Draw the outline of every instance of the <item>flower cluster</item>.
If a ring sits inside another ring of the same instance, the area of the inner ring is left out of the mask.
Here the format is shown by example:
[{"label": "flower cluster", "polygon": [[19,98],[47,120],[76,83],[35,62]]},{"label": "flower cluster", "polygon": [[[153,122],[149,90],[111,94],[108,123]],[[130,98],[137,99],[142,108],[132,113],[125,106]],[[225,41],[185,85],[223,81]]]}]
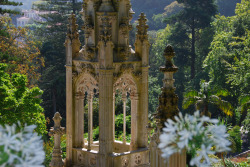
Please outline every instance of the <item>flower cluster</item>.
[{"label": "flower cluster", "polygon": [[192,154],[192,158],[189,165],[194,165],[204,167],[209,166],[217,160],[208,157],[209,154],[215,154],[216,152],[220,152],[229,151],[230,149],[229,147],[231,143],[227,139],[228,135],[226,132],[226,127],[223,125],[219,125],[219,121],[216,119],[210,119],[209,117],[203,116],[201,117],[198,110],[194,115],[185,115],[185,118],[180,112],[179,117],[175,116],[175,121],[168,119],[165,123],[166,128],[163,128],[163,133],[160,137],[160,141],[159,148],[163,151],[162,157],[168,159],[172,154],[176,153],[180,153],[184,150],[186,150]]},{"label": "flower cluster", "polygon": [[43,148],[43,143],[41,139],[42,138],[37,135],[38,134],[33,132],[36,127],[35,125],[27,126],[18,130],[17,126],[15,125],[10,126],[6,125],[5,127],[1,126],[0,127],[0,167],[8,167],[12,166],[19,167],[45,167],[41,164],[44,162],[45,154]]}]

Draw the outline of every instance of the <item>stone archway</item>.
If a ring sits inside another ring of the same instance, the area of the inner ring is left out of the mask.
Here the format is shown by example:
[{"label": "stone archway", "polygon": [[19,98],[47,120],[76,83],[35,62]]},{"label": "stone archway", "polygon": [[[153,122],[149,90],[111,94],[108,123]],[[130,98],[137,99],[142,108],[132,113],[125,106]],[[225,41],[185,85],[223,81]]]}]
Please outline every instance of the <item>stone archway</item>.
[{"label": "stone archway", "polygon": [[[114,125],[115,125],[115,97],[116,91],[120,92],[122,94],[123,110],[123,145],[125,145],[125,147],[122,147],[122,148],[126,149],[121,151],[126,151],[133,150],[135,143],[136,143],[135,140],[136,131],[135,130],[137,125],[136,124],[136,120],[138,105],[138,90],[136,82],[131,74],[123,74],[115,81],[114,86],[113,103]],[[129,96],[131,100],[131,141],[130,146],[126,146],[126,102],[128,99]],[[114,135],[115,133],[115,127],[114,128]]]},{"label": "stone archway", "polygon": [[78,137],[79,139],[77,140],[82,140],[83,144],[83,148],[87,147],[87,150],[91,150],[92,149],[91,146],[93,143],[93,101],[94,95],[98,93],[98,83],[94,77],[91,74],[87,73],[83,73],[83,74],[79,76],[76,82],[75,87],[76,105],[75,103],[76,118],[79,122],[74,126],[79,127],[79,129],[76,128],[76,133],[77,133],[83,136],[84,132],[84,127],[80,127],[83,125],[84,125],[84,116],[82,118],[82,114],[83,116],[84,114],[84,101],[86,95],[88,106],[88,132],[88,140],[87,138],[88,143],[87,146],[84,142],[84,138],[80,136]]}]

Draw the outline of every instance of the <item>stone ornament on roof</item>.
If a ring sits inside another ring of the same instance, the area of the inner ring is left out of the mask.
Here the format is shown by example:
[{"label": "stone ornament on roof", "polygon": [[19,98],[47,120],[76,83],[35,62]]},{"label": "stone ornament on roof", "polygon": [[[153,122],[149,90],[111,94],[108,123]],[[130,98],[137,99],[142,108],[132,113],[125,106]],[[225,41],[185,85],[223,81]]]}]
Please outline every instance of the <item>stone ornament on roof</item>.
[{"label": "stone ornament on roof", "polygon": [[138,39],[142,41],[149,38],[148,37],[147,31],[149,27],[146,22],[147,22],[147,21],[146,17],[144,13],[141,13],[140,17],[139,15],[138,23],[140,23],[136,26],[137,28],[137,38],[140,38]]}]

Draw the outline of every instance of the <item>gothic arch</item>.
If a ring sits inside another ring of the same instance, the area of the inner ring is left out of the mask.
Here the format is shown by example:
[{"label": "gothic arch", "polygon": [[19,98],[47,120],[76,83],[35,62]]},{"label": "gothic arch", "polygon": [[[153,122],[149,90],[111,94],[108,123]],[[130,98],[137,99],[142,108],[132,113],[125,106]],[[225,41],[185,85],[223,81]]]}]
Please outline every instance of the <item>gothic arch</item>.
[{"label": "gothic arch", "polygon": [[127,92],[134,95],[134,94],[138,93],[138,89],[135,79],[134,81],[134,77],[130,74],[124,73],[126,74],[123,74],[115,81],[114,86],[114,91],[119,90],[121,90],[123,92]]},{"label": "gothic arch", "polygon": [[83,73],[83,74],[79,76],[77,80],[75,85],[76,87],[75,86],[75,91],[78,92],[85,93],[85,92],[89,93],[93,93],[93,92],[95,89],[98,90],[98,82],[96,80],[91,74],[87,73]]}]

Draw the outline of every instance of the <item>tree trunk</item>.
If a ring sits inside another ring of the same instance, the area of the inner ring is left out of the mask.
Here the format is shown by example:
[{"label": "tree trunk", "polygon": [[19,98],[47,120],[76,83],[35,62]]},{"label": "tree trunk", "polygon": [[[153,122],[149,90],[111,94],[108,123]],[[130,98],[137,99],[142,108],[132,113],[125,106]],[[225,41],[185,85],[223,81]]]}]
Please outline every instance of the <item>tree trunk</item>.
[{"label": "tree trunk", "polygon": [[195,52],[195,27],[194,18],[193,16],[192,28],[191,26],[192,32],[192,39],[191,54],[191,78],[192,80],[195,76],[195,61],[196,57]]}]

